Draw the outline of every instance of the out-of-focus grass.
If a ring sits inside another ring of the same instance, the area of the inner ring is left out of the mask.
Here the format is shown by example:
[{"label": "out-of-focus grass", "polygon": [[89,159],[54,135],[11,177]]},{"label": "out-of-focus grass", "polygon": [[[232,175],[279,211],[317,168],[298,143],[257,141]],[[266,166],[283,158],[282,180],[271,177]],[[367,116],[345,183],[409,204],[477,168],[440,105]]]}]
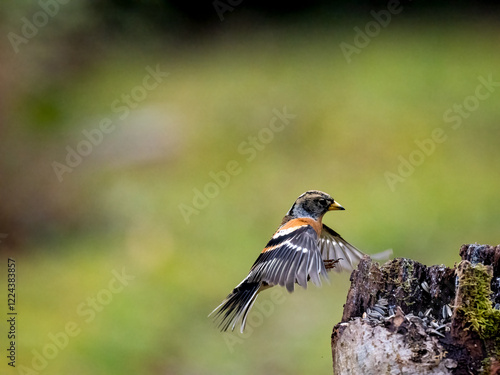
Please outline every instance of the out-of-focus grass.
[{"label": "out-of-focus grass", "polygon": [[[454,264],[461,243],[498,243],[499,130],[498,88],[455,131],[443,119],[443,112],[475,93],[479,75],[500,80],[498,41],[485,35],[498,35],[499,29],[487,24],[412,28],[393,23],[347,64],[339,49],[340,41],[353,42],[353,30],[266,30],[253,37],[234,35],[191,50],[177,51],[168,48],[149,56],[120,51],[66,85],[63,119],[85,129],[96,127],[100,118],[111,115],[110,103],[141,82],[147,66],[159,66],[171,74],[137,109],[158,108],[170,122],[179,147],[166,161],[140,167],[115,169],[87,159],[64,179],[86,176],[82,194],[97,207],[95,216],[106,218],[107,225],[76,236],[31,245],[19,259],[20,365],[31,366],[32,350],[41,351],[50,340],[47,334],[62,331],[68,321],[76,322],[81,330],[48,364],[45,373],[100,374],[331,374],[330,331],[340,319],[348,284],[348,275],[331,274],[332,283],[320,289],[301,290],[286,298],[264,322],[231,347],[206,316],[244,276],[295,198],[306,189],[320,189],[330,193],[348,209],[344,212],[327,214],[325,221],[351,242],[370,253],[393,247],[395,256],[413,258],[428,264]],[[416,147],[414,140],[428,138],[435,127],[443,128],[448,138],[392,192],[383,176],[386,171],[397,173],[399,154],[406,158]],[[223,170],[229,160],[237,160],[242,171],[187,224],[180,215],[179,204],[191,205],[194,187],[201,190],[210,181],[209,172]],[[296,117],[249,161],[238,150],[239,145],[268,125],[275,109],[285,108]],[[77,307],[108,286],[113,271],[124,268],[135,278],[87,323]],[[99,147],[103,149],[119,130],[108,135]],[[62,157],[66,143],[59,143]]]}]

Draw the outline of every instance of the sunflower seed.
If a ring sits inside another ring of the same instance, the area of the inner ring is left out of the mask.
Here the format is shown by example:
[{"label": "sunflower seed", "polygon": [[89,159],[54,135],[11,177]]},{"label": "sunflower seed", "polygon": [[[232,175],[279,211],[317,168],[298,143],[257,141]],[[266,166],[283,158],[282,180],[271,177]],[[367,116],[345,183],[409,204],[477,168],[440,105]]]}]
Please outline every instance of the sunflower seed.
[{"label": "sunflower seed", "polygon": [[439,332],[435,330],[431,329],[430,331],[429,329],[429,334],[434,334],[440,336],[444,338],[446,336],[440,332]]},{"label": "sunflower seed", "polygon": [[383,315],[376,311],[371,311],[368,315],[371,317],[379,319],[384,317],[383,316]]},{"label": "sunflower seed", "polygon": [[428,283],[425,281],[421,283],[421,285],[422,289],[428,293],[430,293],[429,291],[430,289]]},{"label": "sunflower seed", "polygon": [[445,320],[450,317],[452,316],[452,310],[449,304],[445,304],[442,309],[442,315]]},{"label": "sunflower seed", "polygon": [[373,311],[376,311],[382,315],[385,315],[386,312],[385,309],[380,306],[377,305],[377,304],[372,307]]},{"label": "sunflower seed", "polygon": [[388,304],[388,300],[384,298],[380,298],[382,299],[379,299],[377,303],[380,305],[385,306],[389,305]]},{"label": "sunflower seed", "polygon": [[424,314],[427,318],[428,317],[432,311],[432,308],[430,308],[426,310]]}]

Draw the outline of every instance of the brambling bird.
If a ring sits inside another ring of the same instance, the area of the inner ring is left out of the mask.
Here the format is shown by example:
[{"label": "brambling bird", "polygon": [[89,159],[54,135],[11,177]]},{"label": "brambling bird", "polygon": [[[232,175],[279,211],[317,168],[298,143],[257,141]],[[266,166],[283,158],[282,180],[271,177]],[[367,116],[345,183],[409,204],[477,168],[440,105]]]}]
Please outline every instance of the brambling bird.
[{"label": "brambling bird", "polygon": [[[299,196],[283,219],[280,226],[260,254],[250,270],[248,275],[209,316],[215,313],[215,319],[223,332],[229,329],[234,330],[237,323],[241,321],[240,333],[244,330],[248,314],[256,299],[258,294],[264,290],[277,285],[284,286],[289,292],[293,292],[295,282],[306,290],[309,279],[317,286],[321,286],[321,276],[328,280],[327,271],[333,269],[339,272],[346,270],[350,272],[365,254],[342,238],[337,232],[322,223],[322,218],[326,212],[345,209],[329,195],[323,192],[315,190],[310,190]],[[392,254],[392,250],[388,250],[371,256],[375,259],[387,258]]]}]

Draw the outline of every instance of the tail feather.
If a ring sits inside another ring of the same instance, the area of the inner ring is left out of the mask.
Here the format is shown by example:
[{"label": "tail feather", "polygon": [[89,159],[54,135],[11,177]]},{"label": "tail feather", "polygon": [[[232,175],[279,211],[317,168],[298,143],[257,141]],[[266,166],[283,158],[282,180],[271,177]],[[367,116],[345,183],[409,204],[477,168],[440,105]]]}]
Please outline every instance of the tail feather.
[{"label": "tail feather", "polygon": [[244,281],[233,290],[220,305],[213,310],[209,315],[210,316],[215,313],[214,321],[218,322],[218,326],[222,331],[233,330],[238,322],[241,321],[241,326],[240,331],[242,334],[245,327],[247,316],[257,297],[258,292],[261,287],[261,283],[255,282],[248,282]]}]

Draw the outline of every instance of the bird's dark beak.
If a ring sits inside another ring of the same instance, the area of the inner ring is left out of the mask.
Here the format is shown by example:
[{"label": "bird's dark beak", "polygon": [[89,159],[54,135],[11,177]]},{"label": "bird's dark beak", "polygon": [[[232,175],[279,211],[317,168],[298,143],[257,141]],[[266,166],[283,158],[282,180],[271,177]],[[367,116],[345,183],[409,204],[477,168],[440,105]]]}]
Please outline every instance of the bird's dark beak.
[{"label": "bird's dark beak", "polygon": [[337,210],[345,210],[345,208],[343,207],[338,203],[334,201],[334,203],[333,203],[329,206],[328,211]]}]

